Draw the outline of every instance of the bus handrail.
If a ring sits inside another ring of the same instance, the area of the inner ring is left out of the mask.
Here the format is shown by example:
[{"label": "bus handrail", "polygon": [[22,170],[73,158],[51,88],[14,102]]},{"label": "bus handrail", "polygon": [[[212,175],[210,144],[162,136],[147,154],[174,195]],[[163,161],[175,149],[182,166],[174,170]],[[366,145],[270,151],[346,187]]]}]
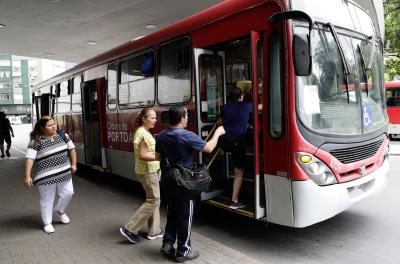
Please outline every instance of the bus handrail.
[{"label": "bus handrail", "polygon": [[218,148],[214,155],[208,164],[207,163],[206,169],[208,170],[210,166],[211,166],[215,159],[217,157],[221,150],[221,148]]},{"label": "bus handrail", "polygon": [[[208,164],[207,163],[206,169],[208,170],[210,166],[211,166],[215,159],[218,155],[221,149],[219,147],[213,156]],[[218,126],[219,124],[219,122],[216,122],[208,135],[205,140],[205,141],[209,141],[208,140],[214,132]]]},{"label": "bus handrail", "polygon": [[218,122],[216,123],[215,123],[213,127],[205,139],[205,141],[209,141],[208,140],[210,137],[214,132],[217,127]]}]

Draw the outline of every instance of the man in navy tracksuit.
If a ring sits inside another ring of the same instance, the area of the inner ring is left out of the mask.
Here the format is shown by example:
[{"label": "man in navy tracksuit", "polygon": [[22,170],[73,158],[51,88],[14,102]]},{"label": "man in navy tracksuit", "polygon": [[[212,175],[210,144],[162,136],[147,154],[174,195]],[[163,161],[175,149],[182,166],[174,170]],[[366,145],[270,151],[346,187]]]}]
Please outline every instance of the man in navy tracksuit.
[{"label": "man in navy tracksuit", "polygon": [[[166,189],[167,195],[167,207],[168,205],[167,219],[161,252],[170,257],[175,257],[176,262],[183,262],[197,258],[200,253],[191,250],[191,240],[190,240],[192,220],[194,208],[194,200],[185,200],[176,190],[176,185],[172,178],[168,173],[168,169],[163,162],[167,157],[169,164],[179,164],[187,167],[191,167],[193,162],[193,151],[202,151],[209,153],[213,151],[217,144],[219,136],[224,134],[226,130],[222,127],[217,128],[211,140],[207,142],[194,133],[185,129],[187,125],[188,119],[187,110],[181,106],[172,106],[169,110],[169,121],[170,127],[162,131],[158,136],[156,140],[156,152],[161,154],[162,186]],[[176,253],[174,246],[177,239],[177,244]]]}]

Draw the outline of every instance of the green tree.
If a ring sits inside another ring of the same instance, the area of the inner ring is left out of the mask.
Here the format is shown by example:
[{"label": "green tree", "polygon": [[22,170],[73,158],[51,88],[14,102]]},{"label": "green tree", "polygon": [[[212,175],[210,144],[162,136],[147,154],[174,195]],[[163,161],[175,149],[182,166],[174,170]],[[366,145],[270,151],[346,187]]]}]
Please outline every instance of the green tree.
[{"label": "green tree", "polygon": [[385,28],[385,53],[390,55],[391,58],[385,60],[385,80],[392,80],[396,76],[400,76],[400,0],[384,0],[384,6]]},{"label": "green tree", "polygon": [[400,74],[400,59],[398,58],[391,58],[385,60],[385,81],[389,81],[394,79],[395,76],[399,76]]},{"label": "green tree", "polygon": [[385,0],[384,3],[385,30],[385,32],[386,51],[392,53],[397,53],[399,56],[400,44],[400,0]]}]

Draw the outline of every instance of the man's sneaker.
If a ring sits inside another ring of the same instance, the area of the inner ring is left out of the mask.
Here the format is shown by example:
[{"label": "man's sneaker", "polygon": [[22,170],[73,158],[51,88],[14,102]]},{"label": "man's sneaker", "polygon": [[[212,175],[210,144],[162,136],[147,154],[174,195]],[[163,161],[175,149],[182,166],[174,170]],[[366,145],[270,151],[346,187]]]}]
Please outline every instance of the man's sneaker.
[{"label": "man's sneaker", "polygon": [[64,224],[68,224],[70,223],[70,219],[66,213],[61,213],[63,214],[58,213],[60,218],[60,222]]},{"label": "man's sneaker", "polygon": [[158,234],[152,235],[147,235],[147,239],[152,240],[159,238],[162,238],[164,235],[164,231],[160,231]]},{"label": "man's sneaker", "polygon": [[190,250],[185,256],[181,256],[177,255],[175,259],[176,262],[180,262],[181,263],[189,260],[193,260],[199,257],[199,253],[198,251],[194,251]]},{"label": "man's sneaker", "polygon": [[166,256],[170,258],[175,256],[175,247],[174,249],[173,245],[166,243],[165,242],[162,246],[161,250],[159,251],[161,252],[166,255]]},{"label": "man's sneaker", "polygon": [[140,242],[140,238],[139,236],[132,233],[128,231],[125,227],[121,227],[120,230],[121,235],[123,236],[132,243],[134,243],[135,244]]},{"label": "man's sneaker", "polygon": [[7,149],[6,153],[7,157],[10,157],[10,153]]},{"label": "man's sneaker", "polygon": [[234,210],[246,207],[246,205],[239,202],[237,202],[231,201],[229,207],[230,209],[234,209]]},{"label": "man's sneaker", "polygon": [[5,156],[3,152],[1,155],[1,158],[5,158]]},{"label": "man's sneaker", "polygon": [[44,227],[44,231],[48,234],[53,233],[55,231],[53,225],[51,224],[46,225]]}]

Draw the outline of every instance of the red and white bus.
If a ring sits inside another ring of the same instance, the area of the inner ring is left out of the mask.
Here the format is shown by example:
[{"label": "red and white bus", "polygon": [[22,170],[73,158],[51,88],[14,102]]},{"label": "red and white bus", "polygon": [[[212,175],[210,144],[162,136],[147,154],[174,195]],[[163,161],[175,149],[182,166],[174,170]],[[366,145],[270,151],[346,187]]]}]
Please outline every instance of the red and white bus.
[{"label": "red and white bus", "polygon": [[390,81],[392,82],[387,82],[385,83],[386,95],[386,99],[387,111],[389,119],[389,134],[391,138],[396,138],[400,136],[400,81]]},{"label": "red and white bus", "polygon": [[[206,138],[217,120],[222,105],[227,103],[230,89],[240,80],[248,89],[248,98],[254,105],[252,125],[247,132],[246,170],[240,198],[247,206],[234,212],[258,219],[292,227],[305,227],[332,217],[386,186],[389,167],[388,154],[387,118],[384,97],[382,40],[368,13],[352,1],[332,0],[322,4],[315,0],[228,0],[140,39],[129,42],[82,63],[67,71],[37,85],[33,92],[33,111],[35,118],[48,113],[54,116],[60,128],[68,132],[76,144],[80,163],[134,180],[132,133],[132,122],[136,113],[144,107],[155,107],[159,121],[153,132],[155,136],[167,126],[169,105],[185,105],[189,113],[188,129]],[[219,151],[217,155],[200,154],[197,160],[207,163],[213,159],[210,171],[213,181],[210,189],[202,194],[201,199],[213,205],[228,209],[233,171],[230,154]]]}]

